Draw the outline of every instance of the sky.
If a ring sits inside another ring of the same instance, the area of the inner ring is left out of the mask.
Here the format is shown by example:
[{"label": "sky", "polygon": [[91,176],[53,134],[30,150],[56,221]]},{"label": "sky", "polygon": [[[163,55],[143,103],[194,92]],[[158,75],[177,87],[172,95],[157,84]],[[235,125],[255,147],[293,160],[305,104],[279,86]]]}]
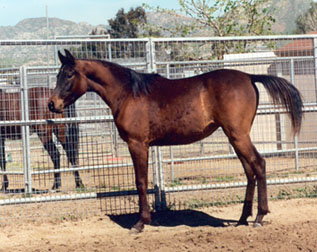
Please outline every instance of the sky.
[{"label": "sky", "polygon": [[176,9],[180,8],[177,0],[0,0],[0,26],[14,26],[20,21],[26,18],[42,17],[46,17],[46,5],[48,10],[48,16],[69,20],[77,23],[80,22],[86,22],[93,25],[103,24],[107,24],[107,20],[114,17],[120,8],[124,8],[126,12],[132,7],[134,8],[140,6],[144,3],[154,7],[159,6],[163,8]]}]

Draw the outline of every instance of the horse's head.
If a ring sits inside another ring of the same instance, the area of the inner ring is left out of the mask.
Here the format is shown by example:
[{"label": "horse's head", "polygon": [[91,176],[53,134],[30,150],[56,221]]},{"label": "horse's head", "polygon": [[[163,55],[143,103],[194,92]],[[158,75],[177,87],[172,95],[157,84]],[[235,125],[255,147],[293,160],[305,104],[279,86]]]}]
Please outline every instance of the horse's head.
[{"label": "horse's head", "polygon": [[67,50],[65,50],[65,56],[58,51],[58,55],[62,65],[57,76],[56,86],[51,97],[49,98],[48,105],[49,110],[56,113],[62,113],[64,110],[64,108],[72,104],[81,96],[87,91],[87,77],[80,72],[80,68],[78,62],[72,54]]}]

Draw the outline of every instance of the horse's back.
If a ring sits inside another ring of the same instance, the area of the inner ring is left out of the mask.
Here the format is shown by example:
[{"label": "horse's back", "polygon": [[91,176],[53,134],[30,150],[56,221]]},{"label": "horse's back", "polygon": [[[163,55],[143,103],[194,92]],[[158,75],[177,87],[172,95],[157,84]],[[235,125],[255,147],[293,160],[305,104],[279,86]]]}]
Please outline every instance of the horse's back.
[{"label": "horse's back", "polygon": [[227,69],[220,69],[189,78],[176,80],[175,82],[180,86],[179,89],[183,89],[185,87],[187,94],[184,96],[188,96],[188,100],[197,103],[197,109],[201,110],[202,109],[211,116],[224,115],[228,112],[231,116],[235,113],[242,113],[247,108],[252,108],[254,114],[257,107],[257,91],[248,74],[240,71]]}]

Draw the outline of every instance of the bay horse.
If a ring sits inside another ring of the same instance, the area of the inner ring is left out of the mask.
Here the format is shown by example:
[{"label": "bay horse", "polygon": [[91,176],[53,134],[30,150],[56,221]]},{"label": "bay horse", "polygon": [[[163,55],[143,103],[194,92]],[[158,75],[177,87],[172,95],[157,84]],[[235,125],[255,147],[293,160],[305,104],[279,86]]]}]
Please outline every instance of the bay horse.
[{"label": "bay horse", "polygon": [[148,158],[149,146],[158,146],[188,144],[202,139],[213,133],[217,128],[221,127],[228,138],[243,166],[247,179],[247,188],[241,217],[237,224],[248,225],[247,218],[252,215],[252,206],[256,182],[258,187],[258,211],[254,226],[261,226],[263,218],[269,211],[268,204],[265,162],[252,143],[250,137],[251,126],[255,117],[259,101],[259,94],[255,82],[262,83],[272,98],[274,103],[283,105],[290,116],[294,133],[299,133],[301,127],[303,102],[299,91],[285,79],[273,76],[248,74],[237,70],[221,69],[188,78],[171,80],[156,74],[143,74],[117,64],[100,60],[77,59],[69,51],[65,50],[65,55],[58,51],[59,58],[62,64],[57,77],[57,83],[53,93],[48,102],[49,109],[53,112],[62,113],[66,107],[73,103],[84,94],[89,91],[96,92],[106,103],[110,108],[121,138],[128,144],[129,151],[133,161],[135,172],[135,179],[139,200],[139,220],[132,228],[140,232],[144,229],[144,224],[150,224],[151,218],[147,197],[148,177]]},{"label": "bay horse", "polygon": [[[69,162],[71,163],[73,167],[77,167],[78,157],[78,148],[79,132],[77,124],[72,123],[67,126],[64,124],[48,124],[30,125],[30,133],[37,133],[45,149],[48,153],[54,165],[54,169],[60,169],[60,153],[53,140],[53,132],[65,151]],[[42,119],[49,120],[53,118],[62,118],[75,116],[75,107],[71,106],[62,114],[57,115],[50,112],[47,107],[48,98],[52,95],[53,91],[52,89],[45,87],[34,87],[28,89],[29,120],[37,120]],[[0,92],[0,121],[20,121],[22,112],[21,105],[20,92]],[[11,139],[13,140],[22,138],[22,127],[15,125],[5,125],[0,127],[0,163],[2,171],[6,171],[5,139]],[[54,175],[54,183],[52,189],[55,190],[61,187],[61,180],[60,173],[56,172]],[[76,187],[82,187],[83,183],[77,170],[74,172]],[[4,173],[1,191],[6,191],[9,185],[8,177]]]}]

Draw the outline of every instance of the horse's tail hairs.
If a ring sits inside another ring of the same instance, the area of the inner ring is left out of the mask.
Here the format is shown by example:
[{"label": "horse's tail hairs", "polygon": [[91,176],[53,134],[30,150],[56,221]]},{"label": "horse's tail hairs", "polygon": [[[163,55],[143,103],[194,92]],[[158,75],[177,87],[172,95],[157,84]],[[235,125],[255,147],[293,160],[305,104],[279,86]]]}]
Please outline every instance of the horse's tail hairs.
[{"label": "horse's tail hairs", "polygon": [[250,75],[251,80],[253,83],[258,82],[262,83],[269,94],[272,98],[274,105],[280,104],[284,106],[289,114],[291,119],[292,123],[293,130],[295,134],[299,133],[301,126],[303,114],[302,107],[303,109],[303,103],[301,95],[297,88],[285,79],[279,77],[267,75]]}]

